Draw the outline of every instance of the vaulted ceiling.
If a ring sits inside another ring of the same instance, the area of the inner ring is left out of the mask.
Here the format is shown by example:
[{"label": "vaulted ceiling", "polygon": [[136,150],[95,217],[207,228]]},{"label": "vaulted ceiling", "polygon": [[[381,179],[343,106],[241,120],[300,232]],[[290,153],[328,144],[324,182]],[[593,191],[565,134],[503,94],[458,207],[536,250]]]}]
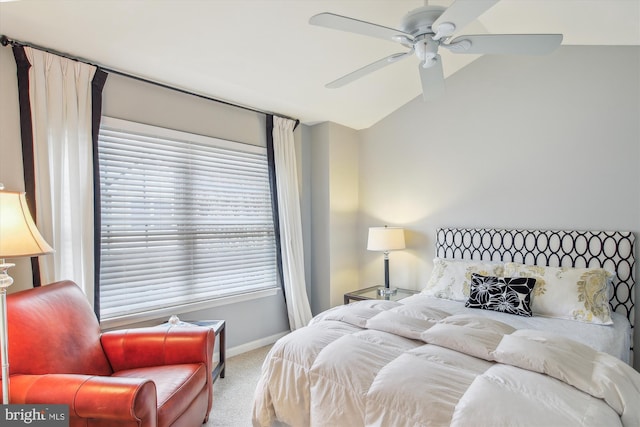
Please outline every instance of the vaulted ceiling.
[{"label": "vaulted ceiling", "polygon": [[[311,15],[326,11],[398,29],[404,13],[425,4],[418,0],[233,0],[229,1],[217,0],[20,0],[0,2],[0,33],[12,39],[27,42],[82,58],[96,64],[219,99],[297,118],[305,124],[330,120],[355,129],[367,128],[422,93],[415,59],[408,59],[386,67],[340,89],[326,89],[324,84],[388,55],[406,50],[398,44],[354,34],[308,25]],[[560,33],[564,35],[563,45],[640,45],[640,0],[502,0],[458,33]],[[445,78],[476,59],[476,55],[455,55],[441,49]],[[450,6],[452,0],[432,1],[428,4]]]}]

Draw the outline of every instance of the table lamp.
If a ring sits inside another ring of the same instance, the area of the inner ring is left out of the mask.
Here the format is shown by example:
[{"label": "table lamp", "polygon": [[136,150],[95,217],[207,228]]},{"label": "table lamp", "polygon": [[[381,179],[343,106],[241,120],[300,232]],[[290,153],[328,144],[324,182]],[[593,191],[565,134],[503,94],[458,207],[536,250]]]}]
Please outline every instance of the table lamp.
[{"label": "table lamp", "polygon": [[0,185],[0,322],[0,348],[2,368],[2,401],[4,405],[9,405],[9,371],[8,348],[7,316],[6,299],[7,288],[13,283],[13,279],[7,274],[7,270],[16,264],[5,263],[5,258],[29,257],[50,253],[54,251],[40,234],[30,214],[24,193],[7,191],[3,190],[4,186]]},{"label": "table lamp", "polygon": [[382,227],[371,227],[369,228],[367,249],[373,251],[384,251],[385,287],[378,289],[379,295],[384,296],[394,295],[398,290],[390,287],[389,278],[389,251],[405,249],[404,229],[396,227],[391,227],[386,226]]}]

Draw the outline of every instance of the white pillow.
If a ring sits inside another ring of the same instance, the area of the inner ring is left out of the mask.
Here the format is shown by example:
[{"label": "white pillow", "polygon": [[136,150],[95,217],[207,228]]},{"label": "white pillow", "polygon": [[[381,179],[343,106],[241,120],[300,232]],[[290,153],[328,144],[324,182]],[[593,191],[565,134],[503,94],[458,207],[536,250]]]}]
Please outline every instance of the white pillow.
[{"label": "white pillow", "polygon": [[612,323],[609,301],[609,288],[613,274],[601,268],[582,268],[537,266],[514,263],[505,263],[504,275],[510,277],[531,277],[537,279],[531,295],[531,307],[534,315],[574,320],[583,322],[608,325]]},{"label": "white pillow", "polygon": [[504,265],[502,262],[488,261],[459,260],[436,258],[434,260],[434,269],[426,286],[422,293],[434,297],[459,301],[466,301],[469,297],[472,274],[475,273],[485,276],[503,276]]}]

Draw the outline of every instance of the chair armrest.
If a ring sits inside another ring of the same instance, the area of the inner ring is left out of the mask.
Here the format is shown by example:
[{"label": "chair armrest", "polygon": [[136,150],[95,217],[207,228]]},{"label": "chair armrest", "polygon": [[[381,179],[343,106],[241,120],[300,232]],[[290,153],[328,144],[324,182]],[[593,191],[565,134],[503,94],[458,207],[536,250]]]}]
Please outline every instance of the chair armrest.
[{"label": "chair armrest", "polygon": [[191,363],[205,363],[209,372],[211,369],[215,336],[213,329],[198,326],[184,327],[166,326],[168,327],[150,327],[106,332],[101,335],[101,342],[106,355],[114,371],[154,366]]},{"label": "chair armrest", "polygon": [[10,380],[10,403],[15,404],[64,404],[69,406],[69,414],[84,418],[90,418],[138,422],[142,426],[155,426],[157,406],[156,388],[154,383],[148,379],[97,376],[70,374],[47,374],[45,375],[11,375]]}]

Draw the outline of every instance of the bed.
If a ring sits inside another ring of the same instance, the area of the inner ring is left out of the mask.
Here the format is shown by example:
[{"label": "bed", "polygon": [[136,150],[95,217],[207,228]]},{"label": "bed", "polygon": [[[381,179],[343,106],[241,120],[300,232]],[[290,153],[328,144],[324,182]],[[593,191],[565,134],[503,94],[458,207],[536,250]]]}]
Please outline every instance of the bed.
[{"label": "bed", "polygon": [[443,426],[553,425],[640,426],[640,374],[631,367],[635,276],[635,236],[628,232],[598,232],[445,228],[437,230],[434,270],[422,292],[399,301],[368,300],[335,307],[317,315],[308,326],[295,331],[276,342],[266,358],[254,397],[253,426]]}]

